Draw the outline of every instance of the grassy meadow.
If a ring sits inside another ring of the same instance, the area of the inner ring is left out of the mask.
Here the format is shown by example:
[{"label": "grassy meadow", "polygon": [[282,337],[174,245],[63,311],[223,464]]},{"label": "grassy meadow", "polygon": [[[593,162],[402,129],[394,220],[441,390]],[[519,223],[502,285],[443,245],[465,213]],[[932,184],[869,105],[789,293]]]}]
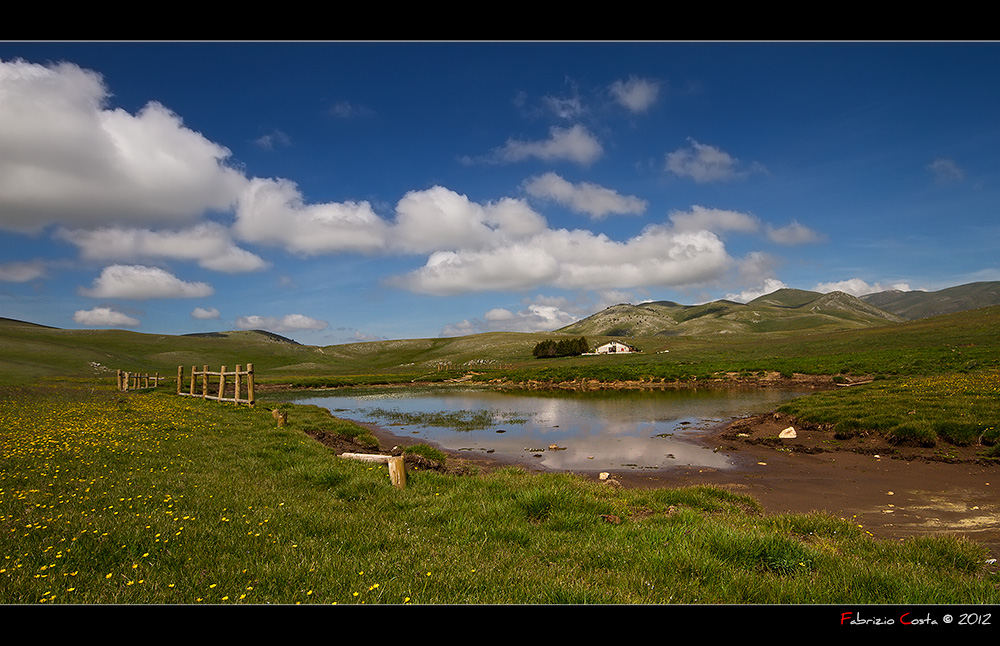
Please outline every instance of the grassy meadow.
[{"label": "grassy meadow", "polygon": [[0,388],[3,454],[0,491],[0,603],[180,604],[711,603],[946,603],[983,604],[1000,602],[1000,581],[986,564],[986,549],[956,537],[917,538],[898,543],[879,541],[851,520],[819,515],[763,515],[754,499],[711,487],[650,490],[620,489],[560,474],[540,475],[513,469],[462,477],[411,469],[405,490],[391,486],[386,466],[341,459],[303,433],[310,428],[364,436],[364,430],[314,409],[292,409],[287,426],[278,427],[266,406],[251,407],[178,397],[166,391],[120,393],[103,380],[43,380],[29,386]]},{"label": "grassy meadow", "polygon": [[[930,537],[881,542],[854,521],[821,515],[764,515],[754,499],[711,487],[651,490],[620,489],[560,474],[532,474],[514,468],[464,477],[410,470],[406,489],[391,487],[386,466],[341,459],[305,433],[317,429],[375,442],[365,429],[316,407],[292,407],[287,426],[277,427],[267,400],[267,386],[318,387],[463,380],[506,385],[570,381],[708,382],[729,376],[828,375],[868,383],[797,398],[780,410],[833,428],[843,437],[876,431],[898,441],[980,446],[985,459],[997,459],[1000,382],[1000,307],[845,332],[631,338],[641,355],[534,359],[530,350],[549,334],[498,333],[457,338],[375,342],[321,348],[282,343],[250,334],[219,338],[161,336],[119,331],[60,330],[0,319],[0,603],[284,603],[442,604],[447,603],[998,603],[1000,582],[984,547],[955,537]],[[172,380],[178,366],[229,365],[254,363],[262,393],[254,407],[175,396]],[[154,391],[118,392],[114,387],[116,369],[166,374],[169,385]]]}]

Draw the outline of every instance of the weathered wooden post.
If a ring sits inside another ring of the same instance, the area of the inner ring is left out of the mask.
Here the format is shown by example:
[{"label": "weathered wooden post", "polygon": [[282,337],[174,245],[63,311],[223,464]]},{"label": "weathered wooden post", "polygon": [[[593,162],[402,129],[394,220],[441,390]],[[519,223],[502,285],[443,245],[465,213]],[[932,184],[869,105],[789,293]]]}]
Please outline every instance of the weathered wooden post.
[{"label": "weathered wooden post", "polygon": [[123,376],[123,372],[120,368],[117,371],[117,386],[118,390],[123,390],[122,382]]},{"label": "weathered wooden post", "polygon": [[255,402],[254,391],[254,371],[252,363],[247,363],[247,369],[248,401],[249,405],[253,406]]},{"label": "weathered wooden post", "polygon": [[406,480],[404,459],[403,456],[396,456],[389,458],[388,463],[390,479],[392,485],[402,489],[406,487]]},{"label": "weathered wooden post", "polygon": [[386,463],[389,467],[389,472],[391,484],[399,488],[405,488],[406,483],[405,470],[405,462],[403,456],[392,456],[380,454],[368,454],[344,453],[339,456],[346,459],[351,459],[369,462]]},{"label": "weathered wooden post", "polygon": [[226,367],[221,365],[219,376],[219,381],[218,400],[222,401],[224,393],[225,383],[225,375]]},{"label": "weathered wooden post", "polygon": [[237,364],[235,372],[234,383],[234,401],[239,404],[240,398],[240,383],[241,365]]},{"label": "weathered wooden post", "polygon": [[202,373],[202,397],[207,399],[208,391],[208,365],[204,365]]},{"label": "weathered wooden post", "polygon": [[183,367],[178,365],[177,373],[176,394],[181,395],[182,388],[183,374]]}]

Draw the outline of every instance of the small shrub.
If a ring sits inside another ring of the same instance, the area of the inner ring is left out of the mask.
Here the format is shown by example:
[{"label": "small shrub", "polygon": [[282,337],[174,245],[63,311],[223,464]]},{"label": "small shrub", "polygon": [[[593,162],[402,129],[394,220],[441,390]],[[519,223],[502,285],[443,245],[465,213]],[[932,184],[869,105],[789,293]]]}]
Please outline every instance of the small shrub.
[{"label": "small shrub", "polygon": [[834,436],[836,439],[845,440],[857,436],[862,427],[860,420],[853,418],[849,418],[836,423],[834,427]]},{"label": "small shrub", "polygon": [[936,423],[934,429],[938,436],[958,446],[967,446],[976,443],[982,433],[982,426],[967,422],[961,422],[953,420],[944,420]]},{"label": "small shrub", "polygon": [[903,423],[893,427],[887,432],[888,438],[891,442],[899,444],[910,444],[923,447],[934,447],[936,444],[936,436],[933,430],[925,425],[916,423]]}]

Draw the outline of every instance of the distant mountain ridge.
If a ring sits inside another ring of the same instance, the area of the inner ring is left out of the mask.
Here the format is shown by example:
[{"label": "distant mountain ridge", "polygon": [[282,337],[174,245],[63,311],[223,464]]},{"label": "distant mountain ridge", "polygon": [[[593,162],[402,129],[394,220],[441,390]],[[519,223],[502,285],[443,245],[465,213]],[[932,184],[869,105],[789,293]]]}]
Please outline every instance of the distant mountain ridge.
[{"label": "distant mountain ridge", "polygon": [[725,299],[694,306],[680,305],[671,301],[648,302],[637,305],[625,304],[615,305],[557,331],[565,333],[598,336],[664,336],[718,334],[790,333],[806,331],[824,331],[863,328],[902,322],[902,318],[843,292],[822,293],[795,289],[781,289],[743,304]]},{"label": "distant mountain ridge", "polygon": [[300,343],[292,339],[265,330],[257,329],[252,330],[228,331],[201,333],[188,333],[181,336],[212,338],[229,338],[244,337],[249,340],[253,339],[258,340],[281,343],[286,343],[296,345],[301,345]]},{"label": "distant mountain ridge", "polygon": [[557,330],[564,333],[597,336],[665,336],[715,334],[790,333],[800,331],[825,331],[870,327],[1000,305],[1000,282],[977,282],[932,292],[890,290],[857,297],[838,291],[827,293],[785,288],[756,298],[744,304],[722,299],[698,305],[682,305],[672,301],[655,301],[638,304],[618,304]]},{"label": "distant mountain ridge", "polygon": [[908,320],[913,320],[996,305],[1000,305],[1000,281],[977,282],[930,292],[918,290],[911,291],[891,290],[864,295],[861,300]]}]

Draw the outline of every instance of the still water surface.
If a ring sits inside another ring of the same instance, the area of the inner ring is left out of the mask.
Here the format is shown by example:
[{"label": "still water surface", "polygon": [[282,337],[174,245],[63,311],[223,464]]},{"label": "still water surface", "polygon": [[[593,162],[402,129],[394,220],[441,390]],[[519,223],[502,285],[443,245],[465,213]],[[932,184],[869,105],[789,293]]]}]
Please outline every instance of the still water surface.
[{"label": "still water surface", "polygon": [[549,470],[564,471],[658,470],[679,466],[707,467],[725,469],[734,465],[728,457],[700,446],[694,441],[708,429],[729,419],[768,411],[804,392],[767,390],[716,390],[553,392],[439,388],[418,389],[402,388],[358,391],[296,398],[294,403],[315,405],[330,409],[335,416],[380,426],[399,436],[407,436],[448,449],[520,461]]}]

